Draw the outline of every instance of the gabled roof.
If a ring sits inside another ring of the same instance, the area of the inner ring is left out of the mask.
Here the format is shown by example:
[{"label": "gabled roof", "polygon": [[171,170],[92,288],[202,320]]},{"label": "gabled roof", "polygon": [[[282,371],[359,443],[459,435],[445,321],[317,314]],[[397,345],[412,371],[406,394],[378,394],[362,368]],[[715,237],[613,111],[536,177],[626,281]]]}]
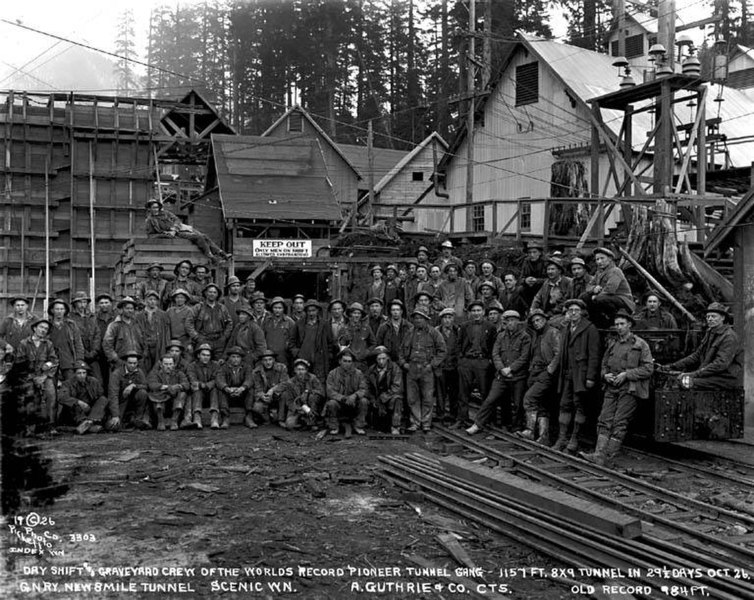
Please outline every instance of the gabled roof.
[{"label": "gabled roof", "polygon": [[743,196],[732,211],[727,216],[724,220],[715,227],[707,238],[705,244],[705,257],[725,242],[729,235],[734,232],[736,227],[743,222],[746,217],[752,214],[752,210],[754,210],[754,187],[747,194]]},{"label": "gabled roof", "polygon": [[[217,184],[225,218],[307,221],[316,220],[334,221],[341,219],[341,211],[326,175],[326,168],[318,142],[312,138],[284,138],[249,136],[213,135],[209,175],[207,185]],[[209,183],[214,174],[216,182]]]},{"label": "gabled roof", "polygon": [[379,192],[421,152],[431,144],[437,142],[442,146],[443,152],[448,150],[448,144],[439,133],[433,132],[410,152],[404,156],[402,160],[393,167],[375,186],[375,193]]},{"label": "gabled roof", "polygon": [[[354,172],[360,180],[362,178],[361,174],[348,157],[343,151],[327,134],[316,122],[305,109],[298,105],[294,105],[288,109],[285,113],[266,130],[262,133],[262,137],[266,137],[284,121],[292,112],[300,112],[307,121],[314,129],[335,151]],[[302,137],[298,134],[294,134],[290,137]]]},{"label": "gabled roof", "polygon": [[[197,131],[201,132],[210,127],[212,133],[225,134],[236,134],[235,129],[222,118],[216,109],[213,103],[208,100],[205,96],[195,89],[190,89],[188,92],[176,98],[177,103],[183,105],[195,104],[198,99],[201,107],[204,112],[195,112],[194,117],[195,121],[194,126]],[[162,118],[170,117],[179,127],[183,128],[187,131],[189,127],[189,117],[177,107],[168,111]]]},{"label": "gabled roof", "polygon": [[[407,151],[384,148],[373,147],[375,180],[379,180],[383,175],[387,173],[399,162],[406,156]],[[364,179],[369,175],[369,159],[367,146],[351,144],[339,144],[339,146],[344,153],[355,166]]]}]

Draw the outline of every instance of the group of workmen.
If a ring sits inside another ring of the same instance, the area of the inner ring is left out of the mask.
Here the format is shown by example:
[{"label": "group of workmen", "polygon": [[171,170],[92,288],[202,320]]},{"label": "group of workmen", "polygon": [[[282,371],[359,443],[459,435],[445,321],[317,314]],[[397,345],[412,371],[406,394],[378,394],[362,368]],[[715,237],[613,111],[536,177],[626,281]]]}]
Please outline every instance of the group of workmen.
[{"label": "group of workmen", "polygon": [[[203,428],[207,411],[211,429],[228,429],[232,407],[244,409],[244,425],[252,429],[269,422],[290,429],[322,429],[332,434],[363,435],[368,426],[392,435],[430,430],[436,420],[474,435],[495,419],[522,437],[576,454],[591,403],[599,402],[598,389],[603,391],[596,449],[582,456],[603,464],[617,454],[637,405],[649,396],[650,377],[656,368],[673,371],[680,385],[702,390],[740,386],[740,348],[725,305],[711,303],[706,312],[707,331],[696,352],[666,368],[655,365],[649,344],[631,330],[678,328],[672,315],[662,307],[658,293],[647,294],[639,313],[629,284],[609,247],[593,251],[594,274],[583,256],[544,255],[542,247],[531,243],[519,269],[499,275],[494,261],[460,261],[450,241],[444,241],[438,259],[431,261],[427,247],[420,247],[415,258],[370,268],[370,280],[348,303],[336,298],[325,304],[303,296],[267,298],[250,275],[244,282],[230,275],[222,288],[210,280],[210,268],[183,259],[166,278],[162,264],[151,264],[131,295],[117,300],[105,292],[92,300],[81,291],[68,302],[58,298],[50,300],[46,318],[32,316],[27,297],[12,298],[12,313],[0,323],[2,365],[17,365],[25,374],[26,392],[17,394],[24,411],[42,417],[50,426],[73,425],[79,434],[128,427],[157,430]],[[616,330],[603,349],[598,327]],[[472,421],[469,410],[475,396],[482,403]]]}]

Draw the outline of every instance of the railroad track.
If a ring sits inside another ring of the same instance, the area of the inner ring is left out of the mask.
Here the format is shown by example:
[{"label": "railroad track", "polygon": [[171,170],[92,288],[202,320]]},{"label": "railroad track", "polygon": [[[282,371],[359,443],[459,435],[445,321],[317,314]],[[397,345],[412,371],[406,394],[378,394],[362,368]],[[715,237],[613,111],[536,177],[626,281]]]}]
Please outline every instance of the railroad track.
[{"label": "railroad track", "polygon": [[[512,473],[539,481],[637,517],[647,524],[647,536],[655,546],[669,548],[681,543],[688,550],[699,550],[725,563],[747,569],[754,563],[754,550],[746,546],[754,541],[754,516],[735,511],[688,497],[634,477],[586,461],[501,431],[492,431],[493,440],[489,443],[449,429],[438,427],[434,430],[441,436],[499,464]],[[749,531],[748,535],[730,535],[736,526],[745,526]]]}]

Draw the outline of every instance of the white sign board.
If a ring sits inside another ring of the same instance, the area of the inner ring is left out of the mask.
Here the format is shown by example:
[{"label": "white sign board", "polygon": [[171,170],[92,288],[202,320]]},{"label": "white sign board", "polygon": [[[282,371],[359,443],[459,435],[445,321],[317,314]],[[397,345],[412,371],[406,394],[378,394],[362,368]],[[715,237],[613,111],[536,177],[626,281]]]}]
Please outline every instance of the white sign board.
[{"label": "white sign board", "polygon": [[312,240],[264,239],[254,239],[252,248],[253,258],[308,258],[312,257]]}]

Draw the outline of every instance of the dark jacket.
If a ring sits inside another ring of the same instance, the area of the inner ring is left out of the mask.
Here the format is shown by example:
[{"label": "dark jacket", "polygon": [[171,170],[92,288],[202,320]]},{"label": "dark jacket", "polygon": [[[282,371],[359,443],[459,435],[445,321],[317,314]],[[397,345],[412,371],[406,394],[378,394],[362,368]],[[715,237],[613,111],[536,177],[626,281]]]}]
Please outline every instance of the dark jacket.
[{"label": "dark jacket", "polygon": [[415,327],[406,337],[402,342],[400,349],[398,364],[407,369],[412,362],[430,366],[434,369],[438,369],[443,362],[447,352],[443,336],[436,330],[431,327],[427,327],[424,331]]},{"label": "dark jacket", "polygon": [[553,374],[556,372],[559,365],[561,346],[561,331],[548,323],[541,331],[536,331],[532,334],[531,359],[530,368],[533,373],[547,369]]},{"label": "dark jacket", "polygon": [[441,324],[434,328],[442,335],[446,345],[446,356],[441,366],[443,370],[456,370],[458,366],[460,331],[460,326],[454,323],[450,327],[447,333]]},{"label": "dark jacket", "polygon": [[737,334],[730,325],[724,325],[716,332],[708,330],[697,349],[690,355],[668,366],[669,369],[687,371],[691,368],[690,375],[695,378],[702,378],[712,376],[728,376],[732,379],[736,379],[740,385],[742,374],[742,352]]},{"label": "dark jacket", "polygon": [[482,355],[478,357],[472,355],[472,339],[469,333],[476,322],[470,320],[463,323],[460,327],[458,342],[458,354],[459,358],[483,358],[491,360],[493,349],[497,335],[497,330],[495,325],[483,318],[481,322],[483,339],[480,345]]},{"label": "dark jacket", "polygon": [[413,327],[411,323],[405,319],[402,319],[397,331],[393,324],[391,319],[380,326],[376,333],[376,346],[385,346],[388,350],[391,360],[396,361],[399,356],[401,343],[409,334]]},{"label": "dark jacket", "polygon": [[367,380],[368,388],[367,397],[372,404],[382,403],[386,405],[391,399],[402,397],[403,385],[403,375],[400,368],[393,361],[388,360],[385,371],[384,376],[380,379],[380,370],[377,364],[372,365],[369,369],[367,375]]},{"label": "dark jacket", "polygon": [[103,339],[102,348],[105,355],[111,362],[117,362],[122,355],[129,351],[134,351],[144,356],[144,337],[141,323],[134,318],[130,323],[126,323],[119,315],[108,327]]},{"label": "dark jacket", "polygon": [[277,361],[269,371],[265,369],[261,364],[254,368],[252,375],[253,397],[257,400],[262,400],[263,396],[269,392],[274,391],[279,392],[281,388],[281,384],[289,379],[286,365]]},{"label": "dark jacket", "polygon": [[314,341],[311,352],[302,351],[308,330],[306,318],[297,322],[290,332],[291,336],[290,343],[293,358],[301,358],[310,362],[312,373],[316,374],[318,378],[324,378],[329,373],[330,357],[335,354],[337,349],[333,340],[330,324],[328,319],[319,318],[314,334]]},{"label": "dark jacket", "polygon": [[[50,376],[54,376],[59,364],[58,357],[53,343],[48,339],[44,339],[40,340],[39,346],[36,346],[31,335],[20,342],[15,354],[15,361],[18,363],[28,363],[27,370],[30,376],[36,376],[44,374]],[[45,364],[49,362],[53,364],[49,369],[45,369]]]},{"label": "dark jacket", "polygon": [[48,339],[54,343],[59,362],[60,369],[72,369],[77,361],[84,360],[84,347],[79,328],[72,319],[65,317],[59,327],[53,323],[48,334]]},{"label": "dark jacket", "polygon": [[192,390],[196,391],[205,390],[212,390],[216,384],[215,378],[220,367],[216,361],[210,360],[206,365],[202,364],[199,360],[195,360],[186,367],[186,374]]},{"label": "dark jacket", "polygon": [[641,338],[631,334],[628,342],[630,346],[627,353],[621,347],[618,338],[614,337],[609,340],[601,363],[601,375],[604,381],[605,376],[610,373],[617,375],[622,372],[626,373],[627,381],[622,385],[628,385],[628,392],[644,400],[649,397],[649,382],[654,368],[652,355],[648,344]]},{"label": "dark jacket", "polygon": [[574,393],[582,393],[587,391],[586,384],[587,380],[592,381],[596,384],[599,380],[600,370],[601,348],[600,338],[598,330],[588,319],[582,318],[573,333],[569,323],[565,323],[561,331],[560,371],[558,389],[562,392],[567,372],[572,373]]},{"label": "dark jacket", "polygon": [[505,379],[514,381],[527,378],[529,362],[531,351],[531,339],[526,330],[524,323],[520,323],[518,328],[512,332],[506,329],[497,335],[493,348],[492,357],[495,368],[498,373],[505,368],[511,368],[511,375]]},{"label": "dark jacket", "polygon": [[134,383],[134,391],[147,390],[147,381],[144,373],[140,367],[132,372],[127,371],[126,366],[121,365],[111,373],[108,389],[108,397],[110,403],[120,403],[123,394],[123,390],[130,385]]},{"label": "dark jacket", "polygon": [[216,377],[216,385],[219,390],[225,392],[227,388],[244,387],[247,392],[252,388],[253,382],[252,374],[253,370],[249,365],[242,364],[238,367],[233,367],[227,362],[219,368]]},{"label": "dark jacket", "polygon": [[563,313],[563,305],[565,301],[573,296],[571,278],[562,275],[554,286],[548,279],[542,285],[532,301],[531,309],[541,309],[549,316],[557,315]]},{"label": "dark jacket", "polygon": [[651,315],[647,309],[644,308],[635,315],[636,322],[635,329],[639,330],[670,329],[678,329],[677,321],[673,315],[661,307],[655,315]]},{"label": "dark jacket", "polygon": [[101,335],[95,315],[87,312],[82,316],[74,311],[70,313],[70,318],[75,322],[78,327],[80,332],[84,350],[84,357],[87,362],[92,362],[98,355],[101,348]]},{"label": "dark jacket", "polygon": [[227,361],[227,349],[237,345],[245,351],[245,362],[249,364],[254,365],[261,355],[267,348],[267,344],[264,333],[257,324],[250,320],[245,323],[240,323],[236,324],[231,333],[226,346],[226,352],[225,357]]},{"label": "dark jacket", "polygon": [[[169,373],[163,370],[162,366],[159,365],[151,371],[147,379],[147,383],[149,394],[149,399],[153,402],[158,403],[162,403],[174,398],[181,392],[188,392],[191,388],[187,377],[184,372],[175,369]],[[162,385],[170,386],[169,390],[160,390]]]},{"label": "dark jacket", "polygon": [[603,290],[595,297],[617,297],[621,299],[625,308],[630,312],[635,311],[635,304],[630,286],[624,274],[620,268],[616,266],[612,266],[604,270],[599,270],[595,273],[594,278],[589,286],[587,286],[587,293],[594,295],[593,289],[599,285]]}]

